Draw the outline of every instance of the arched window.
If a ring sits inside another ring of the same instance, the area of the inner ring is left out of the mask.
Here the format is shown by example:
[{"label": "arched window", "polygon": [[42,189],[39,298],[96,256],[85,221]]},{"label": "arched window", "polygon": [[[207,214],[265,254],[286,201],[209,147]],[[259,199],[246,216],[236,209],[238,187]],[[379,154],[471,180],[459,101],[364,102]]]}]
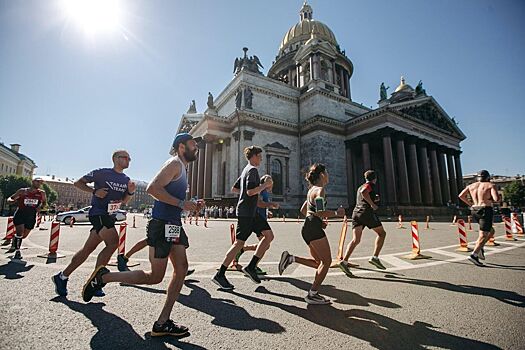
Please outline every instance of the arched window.
[{"label": "arched window", "polygon": [[272,193],[278,195],[282,195],[283,193],[283,183],[282,166],[281,162],[277,159],[273,159],[271,163],[271,175],[274,183]]}]

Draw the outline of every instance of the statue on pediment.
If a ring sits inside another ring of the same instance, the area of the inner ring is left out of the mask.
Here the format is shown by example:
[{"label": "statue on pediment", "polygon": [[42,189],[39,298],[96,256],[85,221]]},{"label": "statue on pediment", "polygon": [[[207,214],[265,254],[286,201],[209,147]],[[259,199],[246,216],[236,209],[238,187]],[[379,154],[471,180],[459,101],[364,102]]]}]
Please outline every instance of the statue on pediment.
[{"label": "statue on pediment", "polygon": [[192,100],[190,104],[189,109],[188,108],[187,114],[193,114],[197,113],[196,107],[195,100]]},{"label": "statue on pediment", "polygon": [[426,92],[424,88],[423,90],[423,85],[422,80],[419,80],[419,82],[416,87],[415,90],[416,97],[417,96],[422,95],[426,96]]},{"label": "statue on pediment", "polygon": [[245,108],[250,109],[252,109],[252,102],[253,94],[250,88],[248,87],[247,86],[244,90],[244,100]]},{"label": "statue on pediment", "polygon": [[385,87],[384,82],[382,82],[380,86],[380,100],[384,100],[387,99],[387,90],[391,87]]},{"label": "statue on pediment", "polygon": [[235,99],[236,108],[239,109],[241,108],[242,100],[242,91],[240,87],[238,90],[237,88]]},{"label": "statue on pediment", "polygon": [[244,53],[244,56],[240,58],[236,58],[234,62],[234,68],[233,73],[236,74],[243,70],[247,70],[255,73],[262,74],[258,67],[264,68],[259,58],[255,55],[248,57],[247,54],[248,48],[244,47],[243,49]]}]

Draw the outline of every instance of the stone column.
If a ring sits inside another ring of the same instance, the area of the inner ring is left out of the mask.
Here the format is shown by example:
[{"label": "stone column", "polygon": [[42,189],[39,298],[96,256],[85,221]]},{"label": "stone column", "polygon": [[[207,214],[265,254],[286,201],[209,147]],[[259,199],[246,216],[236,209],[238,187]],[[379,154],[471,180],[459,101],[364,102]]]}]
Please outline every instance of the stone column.
[{"label": "stone column", "polygon": [[205,162],[206,144],[203,140],[199,146],[199,155],[198,159],[199,165],[198,170],[197,191],[197,195],[198,199],[199,199],[203,198],[204,192],[204,184],[205,166]]},{"label": "stone column", "polygon": [[220,143],[216,145],[217,154],[217,158],[216,177],[217,191],[216,191],[218,195],[224,195],[223,189],[225,185],[223,185],[225,180],[224,178],[222,169],[223,165],[223,155],[222,148],[223,150],[223,145],[224,144]]},{"label": "stone column", "polygon": [[442,150],[438,150],[437,153],[439,173],[440,184],[443,202],[446,204],[450,201],[450,191],[449,184],[447,178],[447,173],[445,159],[445,155]]},{"label": "stone column", "polygon": [[224,189],[223,194],[229,193],[230,189],[233,184],[230,183],[230,178],[231,174],[230,173],[232,168],[231,159],[231,138],[228,138],[224,140],[225,153],[225,175],[223,189]]},{"label": "stone column", "polygon": [[285,185],[283,189],[283,192],[286,193],[286,189],[289,188],[290,188],[289,175],[289,157],[285,157],[285,177],[284,175],[285,181]]},{"label": "stone column", "polygon": [[301,83],[300,78],[301,71],[300,67],[302,67],[298,64],[296,67],[296,87],[300,87],[301,86],[300,83]]},{"label": "stone column", "polygon": [[460,152],[454,154],[454,162],[456,173],[456,177],[458,193],[460,193],[463,189],[464,188],[462,170],[460,156]]},{"label": "stone column", "polygon": [[396,204],[397,202],[396,186],[394,176],[394,165],[392,149],[391,143],[391,139],[390,135],[383,135],[383,149],[385,172],[386,182],[387,186],[386,191],[388,199],[387,198],[387,203],[392,204]]},{"label": "stone column", "polygon": [[354,154],[352,149],[352,145],[349,141],[345,141],[346,151],[346,163],[347,185],[347,192],[348,204],[351,210],[355,205],[354,181],[354,173],[353,164],[355,160],[354,158]]},{"label": "stone column", "polygon": [[315,80],[320,79],[320,59],[319,54],[315,53],[313,57],[313,61],[314,67],[313,72],[313,76]]},{"label": "stone column", "polygon": [[419,168],[417,157],[416,145],[412,140],[408,145],[409,174],[409,178],[411,201],[411,205],[418,205],[422,204],[421,187],[420,185]]},{"label": "stone column", "polygon": [[432,186],[434,198],[434,202],[436,205],[440,205],[444,204],[443,201],[441,185],[437,156],[435,146],[432,146],[430,149],[431,174],[432,176]]},{"label": "stone column", "polygon": [[371,168],[371,162],[369,145],[368,141],[362,141],[362,155],[363,161],[364,171],[370,170]]},{"label": "stone column", "polygon": [[[193,162],[192,163],[192,180],[190,190],[191,199],[192,198],[197,196],[197,189],[199,165],[198,158]],[[203,150],[199,150],[199,155],[202,151]]]},{"label": "stone column", "polygon": [[397,156],[398,172],[398,176],[400,187],[399,199],[401,204],[410,204],[410,196],[408,176],[407,166],[405,152],[404,139],[399,139],[396,141],[397,145]]},{"label": "stone column", "polygon": [[447,160],[447,165],[449,181],[450,193],[452,202],[457,203],[458,203],[458,199],[457,184],[455,176],[455,171],[453,161],[453,155],[447,152],[446,156]]},{"label": "stone column", "polygon": [[431,182],[429,168],[428,156],[427,149],[425,144],[418,144],[418,162],[420,174],[422,182],[422,195],[424,204],[428,205],[432,205],[433,201],[433,195],[431,186]]},{"label": "stone column", "polygon": [[292,74],[293,70],[292,68],[289,68],[288,73],[288,84],[292,86],[294,85],[293,82],[292,78],[293,72]]},{"label": "stone column", "polygon": [[314,78],[313,72],[314,70],[313,57],[314,56],[310,55],[309,60],[310,68],[309,73],[310,77],[310,81],[312,81]]},{"label": "stone column", "polygon": [[211,142],[206,142],[205,157],[205,166],[204,189],[204,198],[212,198],[212,171],[214,146],[216,146]]}]

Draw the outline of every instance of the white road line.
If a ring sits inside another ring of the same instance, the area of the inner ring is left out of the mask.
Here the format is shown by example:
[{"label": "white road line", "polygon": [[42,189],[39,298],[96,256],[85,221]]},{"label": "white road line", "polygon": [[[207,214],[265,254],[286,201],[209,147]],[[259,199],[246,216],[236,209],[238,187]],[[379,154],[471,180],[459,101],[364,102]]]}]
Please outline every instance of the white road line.
[{"label": "white road line", "polygon": [[393,265],[394,268],[399,267],[405,267],[409,266],[412,267],[415,265],[396,257],[392,255],[383,255],[385,256],[380,256],[380,259],[385,262],[386,262],[391,265]]},{"label": "white road line", "polygon": [[431,249],[430,252],[454,258],[463,259],[467,259],[469,255],[470,254],[467,254],[463,255],[458,253],[452,252],[447,251],[438,249]]}]

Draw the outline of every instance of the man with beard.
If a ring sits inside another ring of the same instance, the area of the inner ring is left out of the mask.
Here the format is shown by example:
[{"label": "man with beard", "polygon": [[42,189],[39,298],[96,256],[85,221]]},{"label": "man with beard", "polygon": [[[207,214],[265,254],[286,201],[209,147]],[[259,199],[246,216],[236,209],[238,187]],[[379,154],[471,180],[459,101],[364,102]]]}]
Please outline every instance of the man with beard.
[{"label": "man with beard", "polygon": [[22,239],[27,237],[31,231],[35,226],[37,213],[46,203],[46,196],[44,191],[39,188],[43,182],[42,178],[36,177],[38,178],[33,179],[31,187],[20,189],[7,199],[8,204],[18,202],[18,207],[14,215],[13,221],[15,226],[16,232],[15,236],[12,241],[11,249],[7,252],[15,252],[14,259],[22,259],[20,250]]},{"label": "man with beard", "polygon": [[197,143],[201,140],[186,133],[176,134],[170,153],[173,157],[166,161],[147,188],[147,192],[155,198],[152,216],[148,223],[147,230],[147,242],[149,246],[149,258],[151,265],[151,271],[144,271],[138,270],[112,273],[104,266],[98,266],[85,285],[83,291],[83,298],[86,302],[90,301],[96,292],[109,282],[118,282],[130,284],[144,284],[148,285],[157,284],[163,280],[169,259],[172,263],[174,270],[173,276],[168,286],[166,301],[158,319],[154,324],[151,335],[155,337],[167,335],[180,337],[188,334],[189,331],[187,327],[177,324],[170,319],[170,314],[179,295],[188,269],[186,250],[189,246],[188,238],[182,226],[181,211],[198,211],[205,206],[202,200],[197,202],[185,201],[186,192],[188,184],[186,169],[188,163],[196,160],[198,151]]}]

